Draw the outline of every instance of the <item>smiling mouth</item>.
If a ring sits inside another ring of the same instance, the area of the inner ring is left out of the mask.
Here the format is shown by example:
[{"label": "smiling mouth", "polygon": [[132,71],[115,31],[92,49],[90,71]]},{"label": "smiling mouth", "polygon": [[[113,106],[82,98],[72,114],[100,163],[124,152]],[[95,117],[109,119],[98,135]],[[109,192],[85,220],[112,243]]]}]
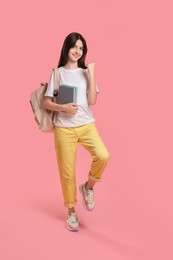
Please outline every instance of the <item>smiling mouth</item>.
[{"label": "smiling mouth", "polygon": [[75,56],[77,55],[72,55],[76,58],[77,58],[81,57],[79,55]]}]

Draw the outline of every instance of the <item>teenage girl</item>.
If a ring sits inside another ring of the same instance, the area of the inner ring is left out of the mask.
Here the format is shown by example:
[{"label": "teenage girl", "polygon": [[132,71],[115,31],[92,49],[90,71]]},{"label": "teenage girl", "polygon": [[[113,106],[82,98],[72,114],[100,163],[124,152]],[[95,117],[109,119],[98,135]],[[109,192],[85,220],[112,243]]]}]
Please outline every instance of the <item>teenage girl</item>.
[{"label": "teenage girl", "polygon": [[63,84],[78,87],[77,99],[77,103],[59,104],[53,102],[54,86],[54,70],[51,74],[47,90],[45,94],[43,105],[46,109],[57,111],[57,120],[55,124],[54,136],[57,159],[65,207],[68,209],[68,214],[66,222],[67,229],[71,231],[78,231],[79,229],[78,217],[75,211],[76,197],[76,189],[75,166],[77,144],[79,143],[92,155],[92,161],[90,169],[88,172],[88,180],[79,186],[79,189],[82,196],[83,204],[86,210],[91,211],[94,209],[94,188],[95,183],[100,181],[104,170],[107,164],[109,158],[109,154],[99,134],[95,124],[95,120],[89,106],[95,105],[96,102],[98,89],[96,85],[95,69],[96,63],[90,63],[85,66],[85,60],[87,52],[87,45],[83,36],[79,33],[73,32],[65,38],[61,52],[58,68],[59,85]]}]

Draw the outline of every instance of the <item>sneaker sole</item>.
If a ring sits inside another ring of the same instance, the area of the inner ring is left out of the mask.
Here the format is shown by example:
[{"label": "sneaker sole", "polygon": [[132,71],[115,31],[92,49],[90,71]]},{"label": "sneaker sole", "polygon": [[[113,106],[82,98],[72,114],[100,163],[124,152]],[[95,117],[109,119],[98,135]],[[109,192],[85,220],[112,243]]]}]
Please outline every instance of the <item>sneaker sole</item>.
[{"label": "sneaker sole", "polygon": [[79,228],[75,228],[77,229],[72,228],[67,225],[66,224],[66,229],[67,229],[72,232],[78,232],[79,230]]}]

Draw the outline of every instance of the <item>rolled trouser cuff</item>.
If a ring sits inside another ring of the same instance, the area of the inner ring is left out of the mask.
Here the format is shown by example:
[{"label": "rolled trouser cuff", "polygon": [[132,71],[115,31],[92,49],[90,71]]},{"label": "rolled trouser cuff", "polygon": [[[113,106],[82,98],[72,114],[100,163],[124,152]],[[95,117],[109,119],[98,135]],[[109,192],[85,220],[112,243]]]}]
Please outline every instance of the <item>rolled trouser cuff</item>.
[{"label": "rolled trouser cuff", "polygon": [[95,181],[96,182],[100,182],[101,180],[101,178],[97,178],[91,175],[91,172],[89,172],[88,177],[89,179]]},{"label": "rolled trouser cuff", "polygon": [[68,203],[64,202],[64,206],[68,208],[72,208],[76,205],[77,201],[77,200],[73,203]]}]

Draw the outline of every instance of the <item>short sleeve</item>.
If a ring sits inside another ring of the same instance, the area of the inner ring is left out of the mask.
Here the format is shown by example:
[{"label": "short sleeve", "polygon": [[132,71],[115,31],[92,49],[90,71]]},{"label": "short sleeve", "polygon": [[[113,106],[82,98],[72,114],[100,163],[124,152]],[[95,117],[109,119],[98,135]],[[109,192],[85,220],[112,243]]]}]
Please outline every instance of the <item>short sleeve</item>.
[{"label": "short sleeve", "polygon": [[44,95],[45,96],[53,97],[54,95],[53,96],[54,90],[54,70],[53,70],[50,76],[47,89]]}]

